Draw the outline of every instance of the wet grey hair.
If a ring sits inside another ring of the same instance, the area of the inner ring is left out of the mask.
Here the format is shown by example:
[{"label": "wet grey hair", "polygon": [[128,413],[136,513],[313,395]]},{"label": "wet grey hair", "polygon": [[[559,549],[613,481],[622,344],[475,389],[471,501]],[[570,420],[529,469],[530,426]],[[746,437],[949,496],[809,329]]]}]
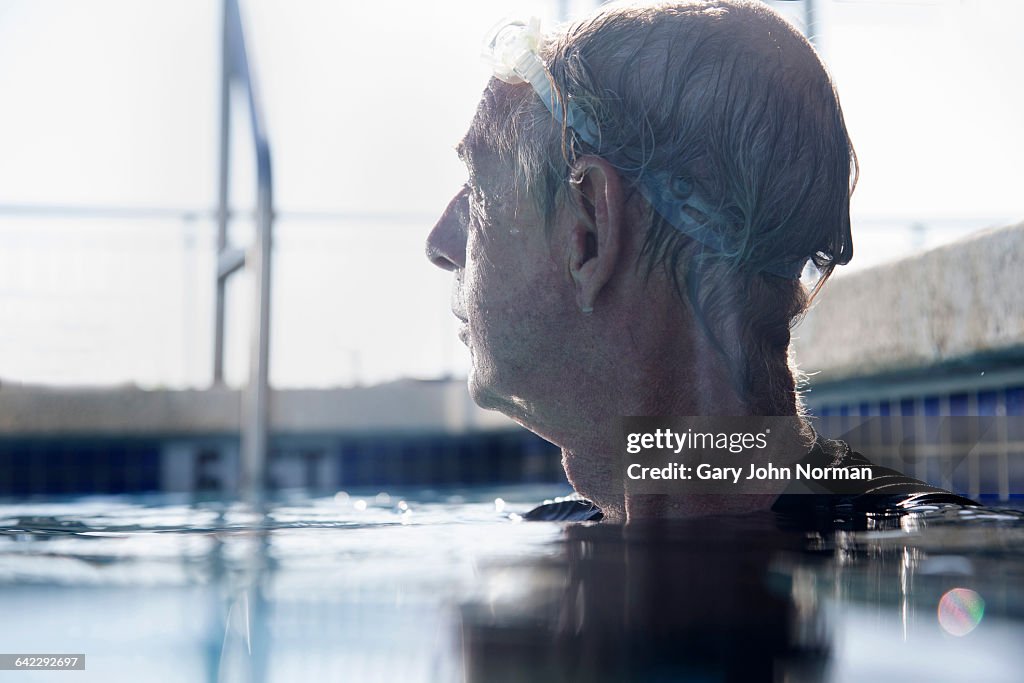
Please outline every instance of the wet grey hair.
[{"label": "wet grey hair", "polygon": [[[475,137],[516,167],[518,190],[529,193],[549,219],[568,188],[569,167],[580,154],[598,154],[616,167],[633,189],[646,172],[667,172],[684,180],[715,208],[705,222],[735,245],[725,253],[712,251],[683,234],[651,209],[641,260],[648,273],[663,266],[710,340],[727,361],[734,387],[754,414],[791,415],[802,409],[788,353],[791,329],[836,265],[847,264],[853,254],[848,201],[856,183],[857,163],[831,77],[808,42],[786,20],[765,5],[747,0],[695,0],[688,2],[606,8],[546,40],[541,50],[557,93],[572,100],[595,121],[600,131],[599,148],[591,148],[551,115],[528,85],[516,86],[479,122]],[[801,282],[766,273],[772,264],[805,257],[812,260],[821,277],[811,293]]]}]

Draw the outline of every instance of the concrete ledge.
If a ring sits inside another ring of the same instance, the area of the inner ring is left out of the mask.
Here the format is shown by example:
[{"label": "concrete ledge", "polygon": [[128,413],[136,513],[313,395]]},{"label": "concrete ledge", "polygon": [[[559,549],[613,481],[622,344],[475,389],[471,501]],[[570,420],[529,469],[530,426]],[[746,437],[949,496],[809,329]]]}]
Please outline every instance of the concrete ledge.
[{"label": "concrete ledge", "polygon": [[1019,354],[1024,348],[1024,223],[1015,226],[987,231],[917,256],[837,278],[828,282],[815,306],[794,331],[794,346],[797,361],[804,372],[813,373],[812,385],[823,384],[860,377],[926,369],[975,357],[994,357]]},{"label": "concrete ledge", "polygon": [[[0,435],[154,435],[237,434],[240,427],[240,391],[224,389],[171,391],[167,390],[146,391],[134,387],[91,389],[36,387],[5,384],[0,387]],[[283,390],[273,393],[271,409],[271,428],[274,433],[318,433],[441,432],[450,434],[512,428],[516,425],[500,413],[481,410],[471,401],[464,381],[401,381],[365,388],[317,390]]]}]

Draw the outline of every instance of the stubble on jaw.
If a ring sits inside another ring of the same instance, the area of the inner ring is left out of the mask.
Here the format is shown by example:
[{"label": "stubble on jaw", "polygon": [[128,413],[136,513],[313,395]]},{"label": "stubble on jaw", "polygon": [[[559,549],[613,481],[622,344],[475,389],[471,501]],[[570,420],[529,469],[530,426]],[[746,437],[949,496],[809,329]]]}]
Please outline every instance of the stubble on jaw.
[{"label": "stubble on jaw", "polygon": [[562,466],[570,483],[575,491],[599,507],[608,521],[625,520],[624,487],[621,474],[616,466],[617,458],[605,456],[585,456],[566,448],[562,448]]}]

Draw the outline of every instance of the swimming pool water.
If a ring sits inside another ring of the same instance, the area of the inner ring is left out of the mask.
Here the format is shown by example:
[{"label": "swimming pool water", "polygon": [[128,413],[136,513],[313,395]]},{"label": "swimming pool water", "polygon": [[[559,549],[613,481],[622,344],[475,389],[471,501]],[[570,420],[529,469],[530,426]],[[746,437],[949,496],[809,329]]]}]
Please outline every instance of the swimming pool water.
[{"label": "swimming pool water", "polygon": [[630,526],[521,522],[517,515],[564,490],[547,486],[462,491],[357,491],[319,498],[283,494],[259,511],[243,503],[168,497],[92,498],[0,504],[0,652],[86,654],[85,672],[0,672],[0,681],[298,681],[791,680],[951,680],[1024,681],[1024,514],[1013,509],[929,508],[904,517],[858,519],[852,530],[828,532],[781,529],[772,515],[709,518],[683,523]]}]

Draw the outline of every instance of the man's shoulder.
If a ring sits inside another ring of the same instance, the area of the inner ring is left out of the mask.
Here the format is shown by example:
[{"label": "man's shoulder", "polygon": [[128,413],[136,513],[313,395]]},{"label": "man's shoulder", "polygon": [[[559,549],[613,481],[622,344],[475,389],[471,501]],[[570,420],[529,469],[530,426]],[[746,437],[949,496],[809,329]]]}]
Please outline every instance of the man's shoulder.
[{"label": "man's shoulder", "polygon": [[[862,454],[853,450],[843,441],[826,439],[819,436],[802,462],[818,467],[869,468],[872,476],[867,479],[824,480],[816,490],[788,491],[779,496],[771,510],[788,517],[827,517],[840,510],[863,513],[895,512],[911,510],[916,506],[941,504],[978,505],[974,501],[908,476],[896,470],[875,464]],[[529,521],[561,521],[576,522],[601,520],[604,514],[594,503],[575,494],[563,498],[547,501],[524,514],[523,519]]]},{"label": "man's shoulder", "polygon": [[602,520],[603,512],[592,502],[574,494],[570,496],[545,503],[534,508],[523,515],[523,519],[529,521],[566,521],[577,522]]},{"label": "man's shoulder", "polygon": [[791,513],[844,509],[860,512],[894,512],[911,509],[916,505],[936,504],[977,505],[972,500],[906,475],[896,470],[875,464],[862,454],[852,450],[844,441],[825,439],[819,436],[811,450],[802,462],[818,467],[843,468],[867,468],[871,474],[869,478],[825,480],[815,483],[814,489],[788,490],[780,496],[773,508],[776,512]]}]

